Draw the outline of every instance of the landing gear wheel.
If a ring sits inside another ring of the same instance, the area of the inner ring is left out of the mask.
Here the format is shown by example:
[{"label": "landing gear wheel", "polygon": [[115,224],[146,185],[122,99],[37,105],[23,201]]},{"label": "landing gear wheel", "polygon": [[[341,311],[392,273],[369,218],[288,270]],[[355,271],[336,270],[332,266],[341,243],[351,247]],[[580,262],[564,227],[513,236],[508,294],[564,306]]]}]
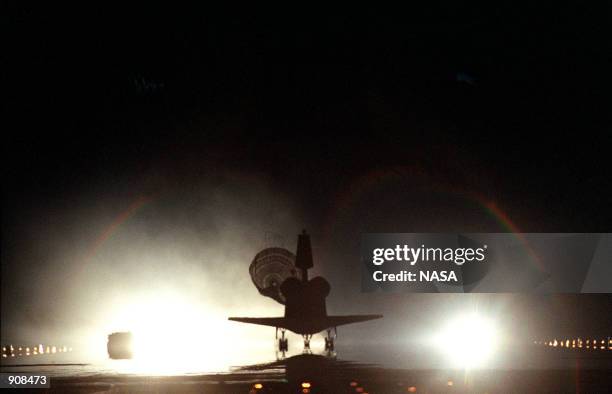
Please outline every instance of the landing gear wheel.
[{"label": "landing gear wheel", "polygon": [[312,337],[312,335],[310,334],[305,334],[304,336],[303,334],[304,346],[304,350],[306,351],[310,351],[310,341]]},{"label": "landing gear wheel", "polygon": [[332,330],[330,329],[327,330],[327,336],[323,339],[325,339],[325,350],[328,351],[333,352],[334,350],[334,340],[337,335],[336,329],[334,327],[334,335],[332,335]]},{"label": "landing gear wheel", "polygon": [[[280,352],[287,352],[288,350],[288,338],[285,338],[285,331],[283,328],[281,331],[281,338],[278,339],[278,347]],[[278,333],[278,328],[277,331]]]}]

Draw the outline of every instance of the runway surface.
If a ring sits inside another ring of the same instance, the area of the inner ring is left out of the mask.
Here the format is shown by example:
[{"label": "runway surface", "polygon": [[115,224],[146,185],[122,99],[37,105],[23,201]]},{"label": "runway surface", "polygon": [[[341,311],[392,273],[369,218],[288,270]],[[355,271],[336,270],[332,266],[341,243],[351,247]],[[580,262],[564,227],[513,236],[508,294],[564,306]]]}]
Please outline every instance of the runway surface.
[{"label": "runway surface", "polygon": [[[144,392],[169,393],[262,393],[276,392],[285,393],[583,393],[600,393],[612,391],[612,357],[605,353],[579,355],[537,348],[525,348],[520,352],[531,351],[524,357],[532,362],[503,369],[482,367],[470,370],[455,368],[410,368],[398,361],[404,354],[385,351],[387,363],[367,363],[347,360],[338,355],[298,354],[282,359],[242,366],[230,366],[226,370],[214,371],[187,370],[181,373],[150,373],[129,369],[132,360],[112,361],[101,363],[22,364],[9,366],[3,363],[2,372],[34,372],[48,374],[51,378],[51,388],[43,391],[36,389],[31,392],[74,393],[121,393]],[[28,392],[22,389],[18,392]]]}]

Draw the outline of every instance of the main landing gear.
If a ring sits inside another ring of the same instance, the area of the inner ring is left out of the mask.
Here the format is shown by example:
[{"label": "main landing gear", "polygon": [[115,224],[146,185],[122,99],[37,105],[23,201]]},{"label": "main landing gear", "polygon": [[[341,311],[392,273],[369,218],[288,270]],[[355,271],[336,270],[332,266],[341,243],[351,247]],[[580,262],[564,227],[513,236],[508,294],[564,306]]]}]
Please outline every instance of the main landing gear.
[{"label": "main landing gear", "polygon": [[285,336],[285,329],[281,329],[281,338],[278,338],[278,327],[276,330],[276,337],[278,340],[278,350],[283,353],[288,351],[288,340]]},{"label": "main landing gear", "polygon": [[332,333],[332,329],[327,329],[327,336],[323,339],[325,339],[325,350],[331,352],[335,351],[334,350],[334,341],[337,336],[337,330],[335,326],[333,329],[333,336]]}]

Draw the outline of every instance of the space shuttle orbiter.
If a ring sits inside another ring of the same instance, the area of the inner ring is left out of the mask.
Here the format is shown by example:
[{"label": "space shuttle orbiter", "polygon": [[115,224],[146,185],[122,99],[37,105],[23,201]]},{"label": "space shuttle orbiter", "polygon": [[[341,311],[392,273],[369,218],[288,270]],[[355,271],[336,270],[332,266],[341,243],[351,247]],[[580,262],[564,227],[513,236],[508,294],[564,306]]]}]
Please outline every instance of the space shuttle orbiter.
[{"label": "space shuttle orbiter", "polygon": [[309,235],[304,231],[298,237],[297,251],[295,256],[284,248],[267,248],[258,253],[251,264],[249,270],[254,283],[262,295],[268,296],[285,305],[285,313],[283,317],[230,317],[229,320],[260,325],[275,327],[277,331],[281,329],[281,336],[278,340],[279,350],[285,352],[288,348],[288,341],[285,337],[285,329],[301,335],[304,339],[304,347],[308,349],[312,335],[323,331],[327,332],[325,343],[326,350],[333,350],[338,326],[381,318],[383,315],[357,315],[331,316],[327,314],[325,298],[330,294],[330,284],[322,277],[308,278],[308,270],[313,267],[312,253]]}]

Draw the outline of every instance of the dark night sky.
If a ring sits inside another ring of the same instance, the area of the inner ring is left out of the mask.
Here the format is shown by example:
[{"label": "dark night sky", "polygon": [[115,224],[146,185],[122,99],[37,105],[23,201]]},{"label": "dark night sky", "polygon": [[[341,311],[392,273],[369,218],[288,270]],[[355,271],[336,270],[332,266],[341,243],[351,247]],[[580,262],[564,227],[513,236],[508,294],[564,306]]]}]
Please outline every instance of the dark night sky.
[{"label": "dark night sky", "polygon": [[[320,209],[337,188],[339,179],[349,179],[373,168],[420,165],[438,173],[478,173],[482,193],[499,202],[526,198],[540,220],[524,224],[534,230],[607,230],[609,215],[604,190],[609,190],[609,123],[607,119],[610,47],[596,9],[576,5],[563,7],[448,7],[407,11],[393,18],[374,17],[224,18],[209,11],[152,9],[121,10],[19,9],[12,13],[8,81],[11,86],[10,112],[18,122],[7,130],[4,157],[7,161],[9,202],[34,203],[80,189],[84,180],[153,171],[197,172],[194,162],[223,160],[228,166],[261,170]],[[466,182],[452,174],[458,184]]]},{"label": "dark night sky", "polygon": [[[100,229],[79,229],[79,219],[88,228],[91,218],[72,218],[93,206],[97,216],[112,218],[141,196],[166,196],[162,215],[175,218],[196,207],[195,198],[176,198],[219,189],[231,196],[245,196],[263,189],[270,197],[242,204],[240,209],[287,209],[293,221],[275,219],[243,232],[296,230],[308,226],[324,257],[351,253],[360,231],[506,231],[500,224],[457,195],[476,195],[499,206],[525,232],[609,232],[612,215],[609,193],[612,189],[610,118],[610,43],[605,10],[577,2],[572,5],[511,5],[414,7],[386,18],[373,11],[356,16],[286,11],[283,16],[227,16],[205,9],[174,9],[147,7],[133,9],[8,7],[8,50],[3,51],[9,112],[3,128],[2,291],[3,316],[16,323],[19,305],[38,299],[36,294],[23,290],[22,278],[49,264],[43,243],[59,238],[63,245],[91,243]],[[341,282],[350,261],[322,264],[319,270]],[[348,294],[358,278],[337,285],[339,294]],[[58,234],[40,241],[39,228]],[[608,309],[609,297],[593,302]]]}]

